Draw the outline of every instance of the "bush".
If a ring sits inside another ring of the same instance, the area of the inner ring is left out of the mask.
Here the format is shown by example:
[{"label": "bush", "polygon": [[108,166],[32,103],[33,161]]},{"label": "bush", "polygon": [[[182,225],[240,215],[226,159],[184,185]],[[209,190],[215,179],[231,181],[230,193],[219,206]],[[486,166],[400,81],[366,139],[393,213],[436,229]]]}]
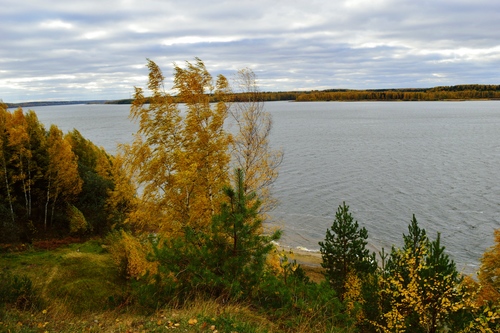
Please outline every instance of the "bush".
[{"label": "bush", "polygon": [[34,307],[37,299],[33,289],[32,281],[26,276],[22,276],[14,275],[7,271],[3,272],[0,272],[0,281],[2,281],[0,285],[0,309],[8,305],[14,306],[21,310],[27,310]]},{"label": "bush", "polygon": [[330,330],[335,327],[347,327],[352,326],[353,322],[347,315],[343,314],[344,305],[339,301],[333,289],[325,282],[319,284],[310,282],[303,274],[302,270],[300,268],[289,272],[285,281],[284,275],[276,275],[269,272],[263,276],[261,283],[252,296],[251,302],[255,306],[261,309],[272,316],[272,320],[279,322],[288,330],[293,331],[312,331],[325,332]]},{"label": "bush", "polygon": [[70,234],[82,234],[89,230],[89,225],[86,220],[85,217],[81,211],[76,207],[72,205],[69,205],[68,208],[67,212],[69,220]]},{"label": "bush", "polygon": [[119,269],[122,276],[128,278],[139,279],[148,273],[156,273],[156,263],[147,260],[147,255],[151,250],[150,243],[147,238],[141,239],[126,231],[121,230],[119,231],[114,231],[108,235],[107,240],[110,243],[109,250],[115,263]]}]

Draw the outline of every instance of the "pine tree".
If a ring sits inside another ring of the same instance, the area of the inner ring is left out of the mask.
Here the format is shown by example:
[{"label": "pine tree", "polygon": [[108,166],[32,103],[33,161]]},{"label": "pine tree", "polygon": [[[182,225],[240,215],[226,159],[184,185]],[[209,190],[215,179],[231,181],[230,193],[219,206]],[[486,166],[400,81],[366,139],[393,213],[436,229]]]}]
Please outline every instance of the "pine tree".
[{"label": "pine tree", "polygon": [[[185,226],[183,235],[164,238],[164,242],[153,242],[153,260],[158,263],[157,287],[160,291],[165,290],[181,298],[193,296],[193,293],[204,293],[214,297],[237,298],[249,296],[254,289],[261,281],[264,272],[267,255],[275,248],[272,242],[280,237],[281,233],[277,231],[269,235],[262,235],[261,230],[262,221],[257,214],[260,203],[253,193],[248,195],[244,193],[244,176],[242,170],[237,170],[235,178],[237,182],[234,187],[225,187],[223,191],[225,200],[221,205],[219,213],[215,214],[209,227],[203,231],[197,230],[190,226]],[[252,200],[253,204],[249,205],[248,200]]]},{"label": "pine tree", "polygon": [[74,129],[64,137],[71,145],[72,150],[77,158],[79,175],[82,180],[82,189],[75,204],[79,211],[85,216],[86,220],[96,233],[103,233],[109,231],[110,227],[107,222],[106,202],[115,182],[111,174],[112,164],[112,157],[107,154],[104,149],[98,147],[89,140],[84,138],[78,130]]},{"label": "pine tree", "polygon": [[237,281],[242,287],[245,283],[249,287],[256,285],[264,270],[267,255],[274,249],[272,242],[278,240],[281,234],[279,230],[268,236],[262,235],[262,221],[257,214],[261,203],[254,192],[249,194],[245,193],[245,185],[244,174],[241,169],[236,169],[235,174],[236,183],[234,189],[226,186],[224,193],[227,201],[223,203],[219,214],[214,215],[209,235],[206,240],[208,246],[212,252],[213,263],[218,274],[226,280],[228,285],[233,281]]},{"label": "pine tree", "polygon": [[347,282],[352,274],[361,277],[374,272],[377,268],[377,264],[375,258],[375,254],[370,252],[366,247],[367,243],[368,233],[365,228],[359,228],[358,222],[353,219],[348,207],[344,202],[339,207],[336,213],[335,219],[330,229],[327,229],[325,241],[319,243],[322,256],[322,266],[325,270],[325,276],[327,280],[338,295],[342,302],[348,290]]},{"label": "pine tree", "polygon": [[440,234],[438,234],[437,239],[431,242],[428,238],[424,229],[420,229],[414,214],[408,229],[408,235],[403,235],[404,245],[402,249],[393,248],[388,262],[382,275],[381,288],[381,299],[385,300],[382,305],[383,317],[382,324],[378,326],[384,331],[429,332],[436,332],[442,328],[447,327],[464,328],[464,322],[454,322],[453,315],[471,304],[471,295],[465,291],[466,287],[456,269],[455,264],[444,251],[445,249],[441,244]]}]

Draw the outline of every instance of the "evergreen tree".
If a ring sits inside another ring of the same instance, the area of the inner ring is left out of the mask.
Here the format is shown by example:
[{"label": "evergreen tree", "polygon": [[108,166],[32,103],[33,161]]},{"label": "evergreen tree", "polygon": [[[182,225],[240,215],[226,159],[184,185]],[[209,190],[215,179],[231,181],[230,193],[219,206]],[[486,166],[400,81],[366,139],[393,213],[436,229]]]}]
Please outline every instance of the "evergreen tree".
[{"label": "evergreen tree", "polygon": [[342,302],[348,290],[347,283],[350,277],[354,276],[361,278],[376,271],[377,265],[375,258],[375,254],[370,252],[366,247],[367,243],[368,233],[365,228],[359,228],[358,222],[353,219],[348,207],[344,202],[339,207],[336,213],[335,219],[330,229],[327,229],[325,241],[319,243],[323,261],[322,266],[325,270],[325,277],[330,284],[337,293]]},{"label": "evergreen tree", "polygon": [[227,202],[222,204],[220,213],[214,216],[211,225],[211,230],[206,240],[212,253],[209,257],[213,260],[214,271],[230,285],[235,282],[239,284],[239,288],[250,289],[257,284],[264,270],[266,257],[275,248],[271,242],[279,239],[281,234],[278,230],[269,236],[262,235],[262,221],[257,214],[261,204],[255,193],[245,194],[245,187],[244,172],[238,168],[235,173],[236,185],[234,189],[229,187],[224,189]]},{"label": "evergreen tree", "polygon": [[383,315],[382,325],[377,326],[385,331],[434,332],[446,327],[453,327],[457,330],[463,329],[466,323],[461,313],[471,304],[471,295],[465,292],[466,286],[462,284],[462,279],[457,270],[455,264],[444,251],[445,247],[441,246],[440,233],[435,241],[429,241],[425,231],[419,227],[414,214],[408,229],[408,235],[403,235],[404,245],[402,249],[393,248],[388,262],[382,275],[381,294]]},{"label": "evergreen tree", "polygon": [[[152,260],[158,262],[158,273],[155,277],[157,288],[165,297],[177,296],[183,298],[199,293],[206,294],[216,297],[242,298],[248,296],[260,282],[264,273],[266,257],[274,248],[272,241],[279,239],[281,233],[277,231],[270,235],[261,234],[261,227],[262,221],[257,214],[260,202],[254,198],[255,194],[248,195],[244,193],[244,176],[242,170],[237,170],[236,176],[237,182],[235,188],[227,187],[223,190],[226,201],[221,205],[220,213],[214,215],[210,226],[202,232],[190,226],[185,226],[183,236],[171,237],[162,242],[153,242],[153,253]],[[253,203],[250,207],[248,203],[251,199]]]}]

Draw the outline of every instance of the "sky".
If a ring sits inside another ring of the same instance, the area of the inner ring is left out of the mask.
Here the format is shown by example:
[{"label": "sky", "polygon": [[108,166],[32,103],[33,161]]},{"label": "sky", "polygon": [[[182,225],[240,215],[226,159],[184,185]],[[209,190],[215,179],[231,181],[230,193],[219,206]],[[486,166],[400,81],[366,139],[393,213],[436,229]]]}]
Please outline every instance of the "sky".
[{"label": "sky", "polygon": [[151,59],[160,66],[166,78],[165,87],[172,87],[173,64],[181,65],[200,57],[213,76],[222,74],[231,79],[238,69],[249,68],[255,72],[261,91],[318,90],[334,88],[360,89],[414,88],[467,84],[500,84],[500,0],[297,0],[190,0],[172,1],[150,0],[0,0],[0,101],[9,102],[68,100],[124,99],[131,97],[135,86],[145,88],[147,81],[146,58]]}]

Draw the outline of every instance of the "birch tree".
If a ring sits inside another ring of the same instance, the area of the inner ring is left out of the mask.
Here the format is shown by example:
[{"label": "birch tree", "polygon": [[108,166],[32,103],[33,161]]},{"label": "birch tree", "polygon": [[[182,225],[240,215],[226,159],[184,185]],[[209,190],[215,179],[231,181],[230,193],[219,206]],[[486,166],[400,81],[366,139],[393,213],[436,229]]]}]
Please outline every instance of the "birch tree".
[{"label": "birch tree", "polygon": [[[2,180],[1,180],[4,190],[4,194],[6,197],[6,204],[8,208],[10,215],[10,222],[13,226],[15,223],[15,215],[13,205],[12,186],[12,182],[8,165],[8,162],[10,158],[8,143],[8,132],[7,130],[10,125],[11,115],[7,110],[7,106],[0,102],[0,173]],[[3,222],[3,226],[6,227],[8,223],[6,219]]]},{"label": "birch tree", "polygon": [[[142,190],[142,202],[130,217],[138,223],[165,232],[175,232],[187,225],[197,228],[207,226],[210,222],[211,216],[220,204],[222,197],[221,188],[228,183],[229,155],[227,149],[231,137],[224,131],[223,124],[228,112],[224,97],[228,89],[227,80],[221,75],[214,81],[201,59],[196,59],[195,63],[187,62],[183,68],[175,64],[174,84],[173,88],[186,106],[185,114],[181,115],[181,111],[174,97],[167,93],[164,87],[164,77],[160,68],[153,61],[148,60],[149,75],[148,88],[152,96],[146,100],[142,89],[136,88],[130,116],[139,122],[139,129],[132,144],[125,147],[125,155],[129,158],[127,163]],[[210,105],[210,98],[214,94],[220,102]]]},{"label": "birch tree", "polygon": [[47,182],[44,221],[44,228],[47,229],[48,215],[48,208],[51,203],[51,222],[53,218],[56,204],[61,196],[66,200],[70,201],[75,198],[80,193],[82,186],[82,181],[78,173],[78,166],[76,157],[72,150],[69,142],[63,138],[62,131],[53,124],[50,128],[47,140],[47,148],[49,160],[48,168],[46,172],[45,178]]},{"label": "birch tree", "polygon": [[265,110],[263,99],[256,82],[256,74],[250,69],[246,68],[239,70],[234,81],[234,92],[238,94],[237,101],[231,105],[229,113],[236,127],[232,148],[232,156],[235,167],[242,170],[245,176],[244,190],[246,195],[254,191],[262,202],[260,210],[262,214],[268,212],[276,206],[277,200],[271,196],[271,188],[278,176],[279,167],[283,158],[283,151],[279,149],[273,149],[270,144],[270,135],[273,123],[271,115]]}]

